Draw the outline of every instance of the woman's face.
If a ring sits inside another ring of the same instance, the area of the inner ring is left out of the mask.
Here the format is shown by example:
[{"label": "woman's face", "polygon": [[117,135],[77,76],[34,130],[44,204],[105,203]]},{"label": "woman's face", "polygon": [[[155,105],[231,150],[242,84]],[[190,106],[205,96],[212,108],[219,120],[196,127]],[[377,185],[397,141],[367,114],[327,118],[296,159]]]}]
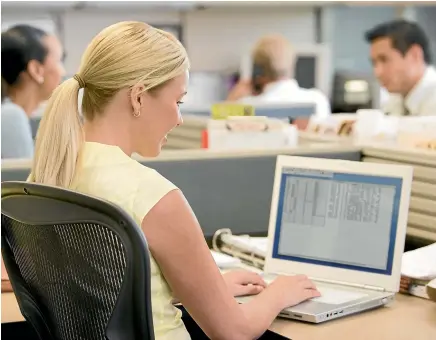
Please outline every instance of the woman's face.
[{"label": "woman's face", "polygon": [[186,95],[189,75],[187,72],[171,80],[161,88],[154,93],[150,94],[146,93],[142,94],[142,106],[140,110],[140,115],[135,121],[135,125],[133,133],[135,141],[135,151],[146,157],[156,157],[160,152],[162,147],[166,142],[168,133],[177,126],[183,123],[179,107],[183,100],[183,97]]},{"label": "woman's face", "polygon": [[43,43],[47,49],[47,55],[42,66],[43,81],[40,88],[41,96],[41,100],[47,100],[56,87],[60,84],[65,74],[65,70],[63,65],[64,53],[62,46],[60,42],[56,36],[52,35],[48,35],[43,38]]}]

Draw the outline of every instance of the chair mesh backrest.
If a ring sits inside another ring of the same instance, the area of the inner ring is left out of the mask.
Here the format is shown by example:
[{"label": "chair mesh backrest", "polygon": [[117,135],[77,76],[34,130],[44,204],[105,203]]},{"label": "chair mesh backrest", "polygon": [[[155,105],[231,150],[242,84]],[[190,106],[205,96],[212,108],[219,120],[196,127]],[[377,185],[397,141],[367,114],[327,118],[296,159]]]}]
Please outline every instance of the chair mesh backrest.
[{"label": "chair mesh backrest", "polygon": [[120,238],[111,230],[103,224],[79,223],[48,225],[27,225],[11,219],[2,214],[2,226],[19,270],[27,285],[30,292],[37,300],[38,306],[43,307],[42,312],[50,330],[56,339],[74,340],[83,339],[105,339],[105,331],[114,308],[121,289],[126,268],[126,253]]}]

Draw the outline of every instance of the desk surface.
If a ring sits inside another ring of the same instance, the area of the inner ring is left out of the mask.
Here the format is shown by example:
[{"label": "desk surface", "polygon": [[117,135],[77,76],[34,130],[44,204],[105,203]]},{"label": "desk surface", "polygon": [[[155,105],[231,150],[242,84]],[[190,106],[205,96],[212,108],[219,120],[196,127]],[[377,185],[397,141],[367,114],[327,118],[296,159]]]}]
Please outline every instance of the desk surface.
[{"label": "desk surface", "polygon": [[[436,303],[411,296],[397,295],[396,301],[390,307],[386,307],[317,325],[308,324],[296,321],[277,319],[270,329],[294,340],[326,340],[330,339],[339,340],[343,339],[364,340],[404,340],[416,339],[423,340],[436,340]],[[1,307],[2,311],[2,323],[24,321],[13,293],[2,293]]]},{"label": "desk surface", "polygon": [[275,321],[271,329],[294,340],[308,340],[331,339],[339,340],[343,339],[364,340],[409,340],[413,339],[426,340],[432,340],[436,339],[436,303],[415,297],[398,294],[395,300],[390,307],[385,307],[355,315],[316,325],[308,324],[302,322],[279,319]]}]

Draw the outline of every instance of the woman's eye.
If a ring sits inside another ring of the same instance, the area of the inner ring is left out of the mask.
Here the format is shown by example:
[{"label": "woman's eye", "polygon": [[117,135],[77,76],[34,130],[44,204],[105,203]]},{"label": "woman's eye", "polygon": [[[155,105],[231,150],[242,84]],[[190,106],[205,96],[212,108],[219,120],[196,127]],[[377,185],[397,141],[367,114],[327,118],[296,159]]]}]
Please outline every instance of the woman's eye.
[{"label": "woman's eye", "polygon": [[182,101],[178,101],[177,104],[177,105],[181,106],[180,105],[184,103]]}]

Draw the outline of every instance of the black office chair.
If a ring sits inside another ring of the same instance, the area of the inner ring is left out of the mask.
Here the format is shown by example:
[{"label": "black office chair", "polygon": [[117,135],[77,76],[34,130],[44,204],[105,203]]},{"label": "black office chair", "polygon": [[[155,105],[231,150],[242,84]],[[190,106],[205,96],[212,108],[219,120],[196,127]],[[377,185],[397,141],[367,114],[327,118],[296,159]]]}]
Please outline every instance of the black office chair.
[{"label": "black office chair", "polygon": [[35,329],[41,340],[75,340],[82,339],[135,340],[154,339],[151,302],[150,261],[146,240],[139,227],[122,209],[110,203],[81,194],[58,188],[23,182],[3,182],[1,190],[1,226],[3,259],[23,316]]}]

